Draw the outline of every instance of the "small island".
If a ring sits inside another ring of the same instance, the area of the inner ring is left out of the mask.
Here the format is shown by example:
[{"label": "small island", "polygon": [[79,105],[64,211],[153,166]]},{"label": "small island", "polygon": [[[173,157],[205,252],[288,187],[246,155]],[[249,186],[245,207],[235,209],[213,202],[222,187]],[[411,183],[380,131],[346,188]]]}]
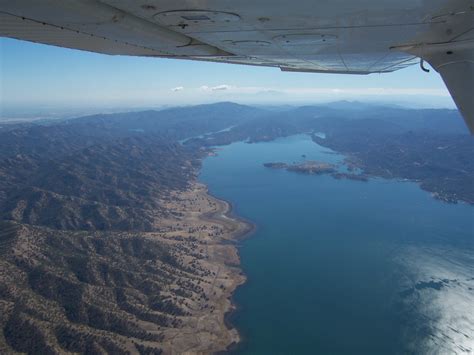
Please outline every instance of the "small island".
[{"label": "small island", "polygon": [[306,174],[312,174],[310,175],[319,174],[333,173],[337,171],[335,165],[329,163],[314,161],[306,161],[302,163],[288,164],[281,162],[277,162],[265,163],[264,166],[268,168],[277,169],[285,169],[289,171]]},{"label": "small island", "polygon": [[348,179],[358,181],[363,181],[365,182],[369,180],[368,176],[364,174],[357,174],[341,172],[337,170],[337,165],[329,163],[324,162],[312,161],[304,161],[306,162],[289,164],[282,162],[274,162],[264,163],[263,165],[268,168],[275,169],[284,169],[288,171],[304,174],[314,175],[329,174],[336,179]]}]

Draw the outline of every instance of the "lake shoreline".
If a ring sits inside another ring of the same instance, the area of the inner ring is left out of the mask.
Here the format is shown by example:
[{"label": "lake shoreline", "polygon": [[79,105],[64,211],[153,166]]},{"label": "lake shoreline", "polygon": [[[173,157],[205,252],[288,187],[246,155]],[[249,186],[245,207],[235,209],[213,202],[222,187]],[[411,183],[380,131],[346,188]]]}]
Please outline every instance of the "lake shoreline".
[{"label": "lake shoreline", "polygon": [[[462,311],[470,301],[471,281],[464,277],[472,259],[458,259],[455,252],[460,246],[471,250],[472,210],[464,204],[450,205],[434,199],[414,182],[374,177],[367,183],[321,175],[292,174],[265,169],[264,163],[276,161],[294,165],[304,159],[342,165],[346,155],[325,154],[326,148],[315,143],[306,136],[295,136],[270,142],[251,144],[239,142],[223,147],[217,155],[204,161],[199,179],[207,185],[212,193],[231,203],[235,207],[233,215],[241,214],[258,225],[257,233],[238,245],[241,265],[248,279],[230,296],[234,307],[225,316],[226,324],[237,327],[240,339],[227,348],[227,352],[235,354],[272,353],[325,353],[332,352],[391,353],[415,350],[417,345],[431,340],[418,331],[428,327],[437,333],[448,334],[466,348],[469,341],[450,328],[459,329],[463,327]],[[440,255],[447,250],[453,250],[453,262],[445,266],[440,264],[440,258],[418,258],[420,247],[438,250]],[[443,322],[427,323],[424,317],[426,309],[432,316],[440,316]],[[451,347],[450,342],[441,337],[434,346],[426,343],[426,349],[434,349],[437,345]],[[412,254],[406,255],[404,245],[417,244]],[[459,273],[450,274],[455,262],[462,262]],[[459,306],[445,307],[451,298],[458,301]],[[399,266],[408,264],[411,268],[401,270]],[[405,290],[411,290],[410,296],[402,296]],[[442,318],[455,313],[455,319]]]},{"label": "lake shoreline", "polygon": [[[198,238],[200,243],[194,250],[198,250],[205,255],[202,259],[202,267],[213,273],[197,286],[204,287],[205,297],[195,300],[196,306],[191,308],[184,327],[167,329],[164,339],[160,344],[164,353],[215,353],[224,352],[234,344],[240,344],[241,338],[238,329],[228,321],[228,315],[236,309],[233,298],[234,291],[247,280],[240,266],[240,258],[237,247],[238,242],[254,231],[254,224],[237,217],[232,212],[232,207],[231,203],[217,198],[209,193],[207,185],[194,178],[187,189],[176,193],[167,203],[166,207],[171,211],[176,212],[178,217],[170,222],[168,232],[162,231],[162,237],[165,232],[168,238],[180,238],[175,242],[180,243],[188,238]],[[191,255],[188,250],[185,254]],[[188,298],[187,302],[193,301]]]},{"label": "lake shoreline", "polygon": [[243,278],[243,282],[237,284],[233,290],[229,290],[229,300],[232,306],[224,313],[224,325],[230,330],[234,329],[238,332],[239,340],[240,341],[229,344],[225,350],[217,352],[216,354],[224,354],[237,348],[243,341],[242,335],[237,327],[233,323],[232,319],[239,310],[240,306],[236,302],[234,297],[236,290],[247,282],[247,276],[241,268],[240,255],[238,246],[238,243],[251,237],[256,232],[258,227],[255,223],[240,216],[235,213],[235,208],[232,202],[222,198],[217,197],[210,192],[207,184],[203,183],[206,187],[206,194],[223,206],[219,211],[206,215],[205,218],[213,219],[222,222],[223,217],[229,220],[236,221],[244,227],[232,233],[233,246],[237,254],[239,261],[239,265],[231,265],[238,267]]}]

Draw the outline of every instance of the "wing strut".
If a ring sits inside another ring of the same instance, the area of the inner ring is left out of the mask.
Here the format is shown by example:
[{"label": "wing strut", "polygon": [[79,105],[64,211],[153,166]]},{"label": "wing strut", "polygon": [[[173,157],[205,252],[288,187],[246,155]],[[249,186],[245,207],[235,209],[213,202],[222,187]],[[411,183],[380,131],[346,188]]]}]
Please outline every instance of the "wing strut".
[{"label": "wing strut", "polygon": [[463,117],[472,135],[474,135],[474,40],[466,40],[462,41],[434,44],[424,44],[403,48],[399,48],[405,51],[418,56],[421,58],[420,64],[423,70],[423,61],[427,61],[441,76],[459,110]]},{"label": "wing strut", "polygon": [[440,74],[464,119],[471,133],[474,134],[474,49],[468,49],[464,50],[449,50],[434,56],[428,59],[430,63]]}]

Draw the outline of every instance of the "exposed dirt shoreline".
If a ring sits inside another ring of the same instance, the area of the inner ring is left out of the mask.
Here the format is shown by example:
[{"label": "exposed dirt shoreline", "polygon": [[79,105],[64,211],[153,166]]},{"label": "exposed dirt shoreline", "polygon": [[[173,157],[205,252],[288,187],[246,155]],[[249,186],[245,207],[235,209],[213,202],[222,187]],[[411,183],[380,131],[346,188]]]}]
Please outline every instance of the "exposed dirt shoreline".
[{"label": "exposed dirt shoreline", "polygon": [[234,231],[230,233],[231,241],[231,247],[235,249],[235,252],[238,258],[238,264],[231,265],[234,267],[238,267],[240,271],[240,276],[243,276],[235,286],[227,290],[228,294],[228,299],[230,303],[230,307],[224,312],[224,325],[231,331],[237,331],[238,339],[227,345],[225,349],[218,350],[217,353],[223,353],[236,347],[242,340],[240,335],[232,323],[231,318],[234,313],[239,309],[233,298],[234,294],[237,288],[241,286],[246,282],[246,278],[240,267],[240,256],[238,250],[238,242],[248,237],[255,232],[256,228],[255,224],[239,216],[234,213],[234,208],[231,202],[221,198],[218,198],[210,193],[206,186],[206,193],[211,198],[220,206],[219,210],[211,213],[203,214],[202,218],[204,219],[213,220],[225,224],[233,224],[235,229]]},{"label": "exposed dirt shoreline", "polygon": [[256,228],[253,224],[235,216],[232,212],[232,205],[228,202],[212,196],[204,184],[197,182],[193,182],[188,190],[177,194],[168,200],[167,210],[182,214],[181,218],[167,221],[160,221],[160,226],[173,226],[171,230],[164,233],[160,237],[171,238],[175,235],[179,235],[184,240],[198,236],[199,244],[205,249],[206,258],[201,261],[201,267],[211,271],[214,276],[206,280],[205,292],[207,300],[202,302],[198,302],[199,305],[190,317],[186,317],[183,327],[175,329],[169,329],[164,332],[164,338],[161,347],[166,354],[205,354],[222,352],[239,343],[241,338],[238,332],[229,321],[229,315],[237,309],[232,299],[235,289],[247,280],[240,267],[240,259],[237,247],[238,242],[251,233]]},{"label": "exposed dirt shoreline", "polygon": [[[222,209],[220,213],[216,212],[205,216],[202,218],[208,218],[222,221],[223,215],[225,218],[224,222],[231,220],[238,224],[244,226],[232,233],[233,245],[239,258],[239,269],[240,267],[240,257],[238,249],[238,242],[250,237],[256,231],[257,227],[254,223],[239,216],[234,213],[234,208],[232,202],[226,200],[221,198],[218,198],[213,195],[207,190],[207,194],[216,201],[217,201],[222,205]],[[234,294],[237,288],[243,285],[247,280],[244,273],[241,270],[241,274],[245,279],[232,290],[229,290],[229,299],[231,306],[224,314],[224,325],[230,330],[234,329],[238,331],[232,323],[232,317],[239,308],[234,299]],[[242,340],[242,335],[238,333],[239,337],[238,340],[231,343],[223,350],[216,352],[216,354],[224,354],[236,348]]]},{"label": "exposed dirt shoreline", "polygon": [[[0,348],[2,353],[28,352],[31,346],[23,341],[23,333],[30,339],[34,347],[43,353],[60,354],[67,351],[85,353],[92,347],[99,347],[110,353],[125,354],[153,353],[172,354],[206,354],[223,352],[241,341],[239,333],[227,320],[236,307],[232,300],[235,289],[246,281],[241,269],[237,246],[239,241],[254,229],[254,225],[233,216],[231,204],[211,196],[204,184],[192,182],[188,189],[175,191],[159,202],[163,209],[157,213],[153,232],[108,232],[60,231],[42,227],[9,222],[3,229],[0,264],[0,325],[4,331],[0,333]],[[83,262],[78,265],[70,263],[78,260]],[[65,289],[68,297],[61,297]]]}]

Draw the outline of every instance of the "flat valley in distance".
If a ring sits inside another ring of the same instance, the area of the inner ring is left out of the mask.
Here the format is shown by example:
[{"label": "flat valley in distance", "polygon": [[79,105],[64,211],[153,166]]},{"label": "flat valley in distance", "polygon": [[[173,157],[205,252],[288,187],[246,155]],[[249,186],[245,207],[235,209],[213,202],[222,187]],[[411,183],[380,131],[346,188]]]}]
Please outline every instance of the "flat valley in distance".
[{"label": "flat valley in distance", "polygon": [[[474,143],[456,110],[415,110],[340,102],[328,105],[271,110],[227,103],[149,111],[93,115],[76,119],[0,125],[0,314],[0,348],[2,352],[103,352],[148,354],[187,351],[219,352],[230,346],[238,352],[264,351],[271,333],[278,329],[281,349],[289,347],[296,338],[307,348],[326,352],[337,343],[341,352],[357,345],[363,350],[400,350],[418,344],[429,352],[430,346],[455,339],[447,345],[469,346],[456,338],[472,340],[472,320],[467,319],[463,333],[431,332],[432,320],[406,316],[408,307],[434,307],[448,295],[453,303],[472,302],[469,275],[473,268],[472,259],[457,250],[472,251],[474,188]],[[336,324],[358,324],[360,314],[345,320],[347,313],[370,301],[376,307],[387,294],[397,300],[398,291],[404,295],[400,307],[373,314],[386,331],[398,336],[389,348],[364,348],[373,338],[364,326],[351,335]],[[337,174],[355,173],[368,178],[365,182],[327,175],[305,175],[265,168],[263,163],[307,164],[312,160],[333,164],[345,170]],[[353,292],[356,303],[347,301],[334,310],[334,327],[327,327],[331,314],[321,312],[328,300],[337,300],[342,291]],[[223,316],[234,308],[230,300],[237,286],[245,282],[234,296],[241,309],[230,316],[232,327],[228,328]],[[236,213],[257,224],[255,234],[240,242],[252,226],[233,217]],[[298,320],[290,317],[301,315],[298,337],[289,336],[287,327]],[[391,189],[399,192],[388,209],[381,197]],[[348,214],[344,232],[330,232],[344,214]],[[234,204],[234,215],[229,215],[229,204],[208,195],[204,182],[213,194]],[[378,288],[387,274],[398,282]],[[360,191],[373,191],[366,203],[360,202]],[[375,214],[370,221],[353,212],[362,203],[359,213]],[[346,275],[351,257],[359,266]],[[419,254],[427,263],[415,263],[412,254]],[[408,340],[403,331],[415,330],[416,336]],[[369,271],[373,266],[382,272],[374,276]],[[284,303],[287,299],[304,299],[299,303]],[[455,318],[447,322],[460,331]],[[309,324],[303,314],[314,315]],[[306,205],[304,196],[315,196]],[[318,349],[310,340],[320,339]],[[290,207],[298,217],[288,215]],[[327,223],[311,224],[323,218]],[[269,277],[258,275],[266,269]],[[343,255],[347,260],[334,264]],[[443,250],[444,259],[435,258]],[[237,247],[243,257],[240,265]],[[269,298],[275,303],[263,306]],[[395,248],[404,252],[387,253]]]}]

